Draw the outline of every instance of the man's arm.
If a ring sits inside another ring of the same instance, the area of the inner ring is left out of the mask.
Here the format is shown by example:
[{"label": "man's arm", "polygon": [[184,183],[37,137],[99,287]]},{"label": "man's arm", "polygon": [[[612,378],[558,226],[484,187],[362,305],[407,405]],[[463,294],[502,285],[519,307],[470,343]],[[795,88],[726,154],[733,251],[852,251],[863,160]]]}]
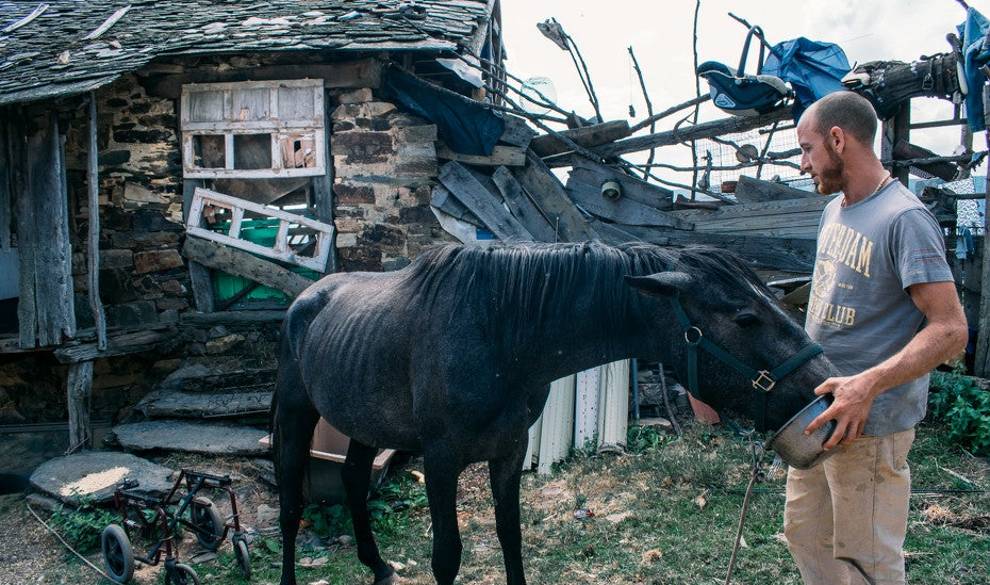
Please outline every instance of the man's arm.
[{"label": "man's arm", "polygon": [[891,388],[918,378],[964,349],[968,335],[967,325],[953,282],[918,283],[909,287],[908,292],[917,308],[926,316],[927,324],[904,348],[886,360],[855,376],[829,378],[814,391],[816,395],[833,394],[834,400],[831,406],[807,426],[807,434],[833,419],[837,422],[835,431],[823,447],[827,450],[839,444],[851,442],[861,435],[874,399]]}]

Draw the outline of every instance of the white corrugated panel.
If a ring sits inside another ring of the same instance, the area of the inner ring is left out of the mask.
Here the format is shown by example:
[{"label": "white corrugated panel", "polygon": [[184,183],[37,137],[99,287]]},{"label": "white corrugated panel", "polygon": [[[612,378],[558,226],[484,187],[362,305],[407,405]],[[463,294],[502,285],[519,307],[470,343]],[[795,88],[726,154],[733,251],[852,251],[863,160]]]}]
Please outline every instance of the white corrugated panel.
[{"label": "white corrugated panel", "polygon": [[602,366],[601,386],[597,425],[599,449],[624,449],[627,437],[628,411],[628,400],[630,373],[630,360],[622,360]]},{"label": "white corrugated panel", "polygon": [[537,461],[537,457],[540,449],[543,413],[530,428],[528,432],[528,440],[527,451],[522,464],[522,468],[524,471],[532,468]]},{"label": "white corrugated panel", "polygon": [[546,474],[550,473],[552,464],[565,459],[568,455],[572,446],[573,433],[575,375],[552,382],[546,407],[543,411],[537,468],[539,473]]},{"label": "white corrugated panel", "polygon": [[597,437],[599,414],[599,407],[603,374],[604,367],[596,367],[576,374],[574,433],[574,445],[579,449],[589,445],[594,446],[593,442],[597,441]]}]

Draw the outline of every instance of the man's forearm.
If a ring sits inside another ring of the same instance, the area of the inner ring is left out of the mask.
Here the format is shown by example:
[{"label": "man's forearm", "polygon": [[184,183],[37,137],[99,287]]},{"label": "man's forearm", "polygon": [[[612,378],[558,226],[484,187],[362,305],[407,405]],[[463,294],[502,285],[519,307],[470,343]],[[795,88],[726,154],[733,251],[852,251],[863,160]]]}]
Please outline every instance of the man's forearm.
[{"label": "man's forearm", "polygon": [[967,330],[948,324],[936,324],[932,323],[923,329],[901,350],[886,360],[865,371],[861,375],[870,379],[873,385],[873,395],[876,396],[892,388],[911,381],[929,372],[948,359],[956,355],[965,347]]}]

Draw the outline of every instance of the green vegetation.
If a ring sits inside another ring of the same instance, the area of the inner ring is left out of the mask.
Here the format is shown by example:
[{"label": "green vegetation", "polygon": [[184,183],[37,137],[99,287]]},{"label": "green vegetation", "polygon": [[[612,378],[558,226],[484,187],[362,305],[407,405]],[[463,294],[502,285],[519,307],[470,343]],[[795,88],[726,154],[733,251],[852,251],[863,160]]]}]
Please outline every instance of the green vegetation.
[{"label": "green vegetation", "polygon": [[932,376],[929,401],[933,416],[944,421],[951,441],[976,455],[990,456],[990,392],[977,386],[972,378],[952,373],[934,372]]},{"label": "green vegetation", "polygon": [[106,526],[119,520],[119,515],[104,508],[97,507],[91,499],[83,498],[78,508],[73,508],[62,505],[58,507],[49,520],[50,526],[57,531],[75,548],[82,553],[86,553],[99,550],[101,533]]}]

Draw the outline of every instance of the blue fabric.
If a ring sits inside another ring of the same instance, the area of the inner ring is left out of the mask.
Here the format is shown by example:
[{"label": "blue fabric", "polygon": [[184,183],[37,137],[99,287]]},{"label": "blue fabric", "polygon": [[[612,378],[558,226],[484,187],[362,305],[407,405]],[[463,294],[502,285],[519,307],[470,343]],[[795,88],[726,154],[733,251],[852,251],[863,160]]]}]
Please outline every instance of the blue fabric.
[{"label": "blue fabric", "polygon": [[387,72],[383,85],[388,94],[406,109],[436,124],[439,137],[454,151],[463,154],[489,156],[505,129],[505,120],[488,106],[445,89],[436,87],[395,67],[390,67]]},{"label": "blue fabric", "polygon": [[969,89],[966,98],[966,110],[969,127],[973,132],[985,130],[984,110],[982,100],[982,89],[987,77],[982,72],[981,67],[990,61],[990,50],[985,46],[984,39],[990,26],[990,22],[979,12],[973,8],[968,8],[966,20],[957,27],[962,43],[963,66],[964,76]]},{"label": "blue fabric", "polygon": [[795,94],[794,117],[797,121],[805,109],[817,100],[830,93],[844,89],[841,80],[851,69],[844,52],[837,44],[813,41],[803,37],[782,42],[774,46],[763,67],[762,74],[775,76],[791,84]]}]

